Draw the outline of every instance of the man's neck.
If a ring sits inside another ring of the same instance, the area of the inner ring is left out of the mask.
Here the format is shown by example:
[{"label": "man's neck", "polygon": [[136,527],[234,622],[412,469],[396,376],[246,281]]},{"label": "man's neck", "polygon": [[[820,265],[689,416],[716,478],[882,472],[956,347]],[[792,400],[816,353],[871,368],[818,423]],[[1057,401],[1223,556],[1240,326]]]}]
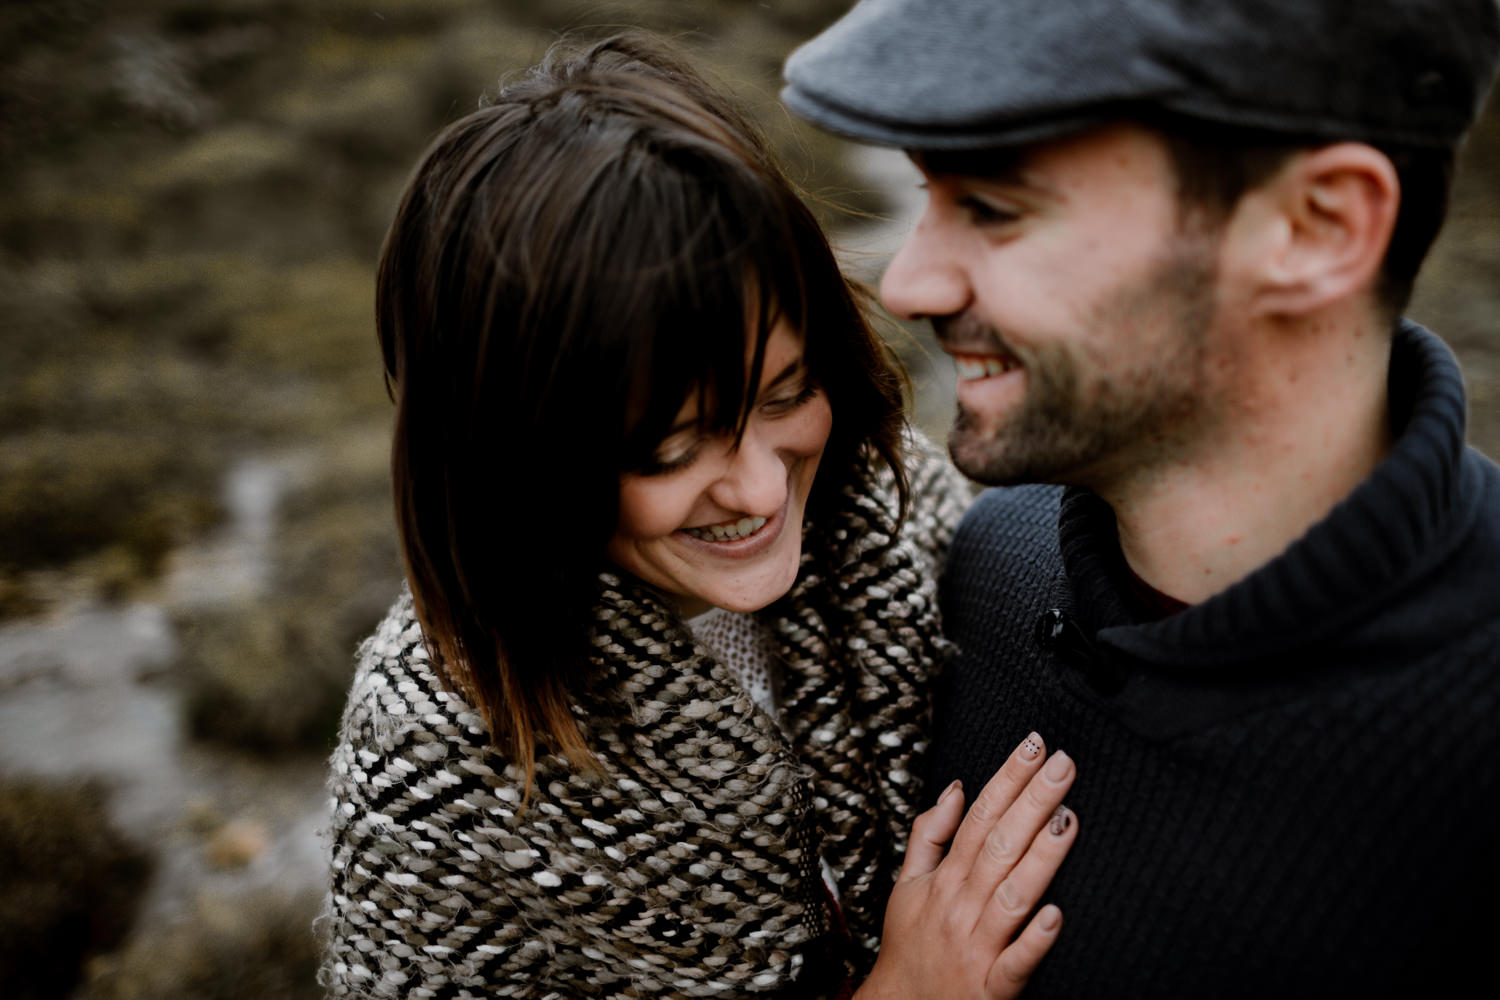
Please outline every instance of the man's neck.
[{"label": "man's neck", "polygon": [[1115,511],[1123,553],[1131,568],[1152,587],[1186,602],[1196,603],[1231,586],[1279,555],[1367,477],[1390,446],[1386,383],[1389,360],[1389,336],[1370,327],[1348,322],[1336,334],[1327,330],[1284,331],[1275,337],[1258,338],[1258,356],[1243,357],[1222,407],[1188,455],[1095,487]]}]

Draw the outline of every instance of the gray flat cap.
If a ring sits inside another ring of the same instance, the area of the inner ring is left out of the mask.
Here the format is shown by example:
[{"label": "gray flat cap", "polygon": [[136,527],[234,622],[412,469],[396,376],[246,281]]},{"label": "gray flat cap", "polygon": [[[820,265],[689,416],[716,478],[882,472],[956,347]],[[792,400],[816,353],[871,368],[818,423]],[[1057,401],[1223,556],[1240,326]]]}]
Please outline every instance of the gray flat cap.
[{"label": "gray flat cap", "polygon": [[962,149],[1014,144],[1055,136],[1099,121],[1153,112],[1295,136],[1432,147],[1454,146],[1477,114],[1493,77],[1500,46],[1500,8],[1495,0],[863,0],[843,18],[789,57],[783,99],[791,109],[827,129],[869,142],[915,149]]}]

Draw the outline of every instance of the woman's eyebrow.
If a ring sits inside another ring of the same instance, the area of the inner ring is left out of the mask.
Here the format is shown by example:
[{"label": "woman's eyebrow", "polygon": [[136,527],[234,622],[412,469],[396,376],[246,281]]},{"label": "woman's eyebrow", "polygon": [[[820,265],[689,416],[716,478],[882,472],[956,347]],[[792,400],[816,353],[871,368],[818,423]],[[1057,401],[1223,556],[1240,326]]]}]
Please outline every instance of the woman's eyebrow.
[{"label": "woman's eyebrow", "polygon": [[763,387],[762,392],[775,388],[797,375],[805,366],[805,356],[799,356],[787,365],[769,382]]}]

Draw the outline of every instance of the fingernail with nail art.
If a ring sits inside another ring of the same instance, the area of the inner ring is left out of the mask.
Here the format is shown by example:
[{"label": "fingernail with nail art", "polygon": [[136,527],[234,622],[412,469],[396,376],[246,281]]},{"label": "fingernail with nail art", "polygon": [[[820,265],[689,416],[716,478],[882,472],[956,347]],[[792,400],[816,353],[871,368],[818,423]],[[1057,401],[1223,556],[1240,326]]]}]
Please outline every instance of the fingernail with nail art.
[{"label": "fingernail with nail art", "polygon": [[1067,832],[1072,823],[1072,816],[1070,811],[1065,805],[1059,805],[1054,811],[1049,824],[1049,832],[1055,836],[1060,836]]},{"label": "fingernail with nail art", "polygon": [[1040,754],[1042,750],[1042,743],[1040,735],[1032,731],[1026,738],[1021,745],[1020,750],[1022,757],[1027,760],[1035,760]]}]

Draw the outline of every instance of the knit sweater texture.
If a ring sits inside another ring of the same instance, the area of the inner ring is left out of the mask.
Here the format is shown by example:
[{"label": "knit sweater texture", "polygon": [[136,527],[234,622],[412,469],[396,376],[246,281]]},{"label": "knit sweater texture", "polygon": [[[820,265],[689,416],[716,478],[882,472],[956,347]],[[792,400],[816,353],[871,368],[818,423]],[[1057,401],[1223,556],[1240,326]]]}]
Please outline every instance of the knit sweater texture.
[{"label": "knit sweater texture", "polygon": [[1366,481],[1274,560],[1224,592],[1160,620],[1136,605],[1110,507],[1087,490],[1032,487],[986,491],[957,533],[943,585],[944,618],[960,655],[940,685],[929,790],[957,777],[977,789],[1031,728],[1076,759],[1080,774],[1068,800],[1080,815],[1080,836],[1047,896],[1065,913],[1061,938],[1034,978],[1027,997],[1367,997],[1427,995],[1488,980],[1500,874],[1500,469],[1464,443],[1464,397],[1457,363],[1438,338],[1408,321],[1394,338],[1390,380],[1393,449]]},{"label": "knit sweater texture", "polygon": [[[523,773],[495,749],[478,713],[444,683],[429,661],[407,596],[363,647],[332,765],[332,892],[323,979],[333,997],[818,997],[867,970],[878,942],[883,912],[921,796],[917,768],[929,728],[931,682],[947,650],[937,619],[936,570],[971,493],[953,468],[919,443],[911,449],[912,515],[898,528],[890,473],[861,475],[843,492],[832,516],[806,525],[800,574],[790,593],[761,613],[779,667],[783,723],[772,720],[652,590],[614,571],[601,571],[592,643],[595,678],[575,696],[574,713],[604,773],[582,773],[554,754],[539,759],[530,800],[522,807]],[[847,931],[840,928],[819,872],[820,856],[837,872]]]}]

